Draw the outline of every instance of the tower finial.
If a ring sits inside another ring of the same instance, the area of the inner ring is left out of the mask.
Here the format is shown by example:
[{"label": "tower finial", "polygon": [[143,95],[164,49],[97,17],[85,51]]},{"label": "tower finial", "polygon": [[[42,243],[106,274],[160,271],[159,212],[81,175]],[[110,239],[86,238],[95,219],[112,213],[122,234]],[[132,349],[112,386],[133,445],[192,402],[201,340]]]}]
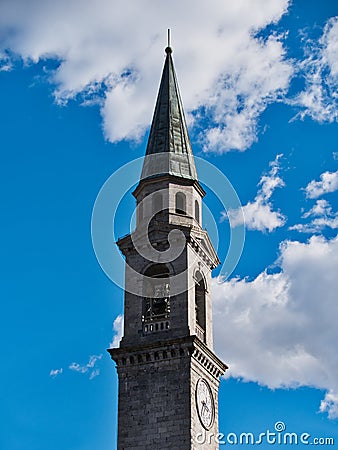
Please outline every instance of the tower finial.
[{"label": "tower finial", "polygon": [[169,28],[167,31],[167,46],[165,50],[165,51],[167,54],[171,54],[172,53],[171,42],[171,31]]}]

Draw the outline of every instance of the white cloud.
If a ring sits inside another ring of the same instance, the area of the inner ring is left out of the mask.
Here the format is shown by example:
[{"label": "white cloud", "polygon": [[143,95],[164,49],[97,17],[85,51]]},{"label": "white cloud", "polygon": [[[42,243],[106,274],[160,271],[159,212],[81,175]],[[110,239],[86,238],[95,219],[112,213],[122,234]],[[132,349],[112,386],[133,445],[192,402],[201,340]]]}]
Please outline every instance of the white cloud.
[{"label": "white cloud", "polygon": [[100,372],[100,370],[98,369],[94,369],[96,370],[93,370],[90,374],[89,380],[91,380],[98,376],[99,376]]},{"label": "white cloud", "polygon": [[86,366],[82,366],[78,363],[77,363],[74,362],[69,365],[69,369],[80,373],[86,373],[88,371],[88,367]]},{"label": "white cloud", "polygon": [[282,98],[287,93],[292,72],[291,64],[286,62],[281,37],[271,36],[265,41],[251,38],[243,41],[243,47],[236,50],[240,52],[238,56],[233,55],[233,62],[228,61],[223,73],[219,77],[216,83],[211,87],[209,97],[203,100],[203,106],[207,112],[206,116],[215,124],[203,131],[204,150],[207,151],[211,149],[220,153],[233,149],[244,151],[257,139],[257,126],[259,117],[269,104]]},{"label": "white cloud", "polygon": [[327,390],[327,394],[321,405],[321,411],[327,411],[330,417],[337,417],[338,406],[338,357],[337,353],[338,331],[336,320],[338,313],[338,305],[336,293],[338,289],[338,238],[328,240],[317,236],[304,243],[289,241],[282,243],[279,264],[281,269],[280,273],[270,274],[263,272],[251,281],[244,279],[234,279],[224,282],[215,280],[213,288],[215,341],[216,351],[223,360],[229,364],[228,376],[237,377],[274,388],[309,386]]},{"label": "white cloud", "polygon": [[305,218],[323,216],[332,214],[332,208],[328,201],[324,200],[325,199],[321,199],[316,201],[315,205],[308,211],[304,213],[302,217]]},{"label": "white cloud", "polygon": [[63,369],[61,368],[59,369],[53,369],[51,370],[49,375],[51,376],[49,377],[55,378],[63,373]]},{"label": "white cloud", "polygon": [[338,189],[338,171],[332,172],[326,171],[320,175],[320,181],[313,180],[306,186],[305,191],[307,197],[312,199],[317,198],[327,193],[333,192]]},{"label": "white cloud", "polygon": [[294,103],[301,107],[302,111],[298,114],[302,118],[308,116],[320,122],[327,122],[331,123],[338,120],[338,94],[337,96],[338,85],[338,17],[332,17],[327,22],[324,28],[323,34],[318,42],[308,41],[307,56],[305,60],[300,64],[300,69],[305,78],[306,86],[304,90],[296,96]]},{"label": "white cloud", "polygon": [[10,71],[13,67],[13,63],[12,65],[11,59],[8,54],[4,51],[1,51],[0,49],[0,72],[3,71],[3,72]]},{"label": "white cloud", "polygon": [[330,391],[326,393],[325,397],[321,402],[320,407],[320,411],[323,412],[327,412],[329,417],[329,418],[333,419],[338,418],[338,395],[333,392],[334,391]]},{"label": "white cloud", "polygon": [[[330,203],[326,200],[322,199],[318,199],[313,207],[302,215],[302,219],[311,219],[310,222],[299,223],[289,227],[290,230],[294,230],[305,233],[321,233],[325,229],[338,229],[338,213],[333,212]],[[308,184],[305,189],[306,198],[315,199],[325,194],[338,190],[338,171],[334,172],[326,171],[320,175],[320,181],[313,180]]]},{"label": "white cloud", "polygon": [[323,199],[321,199],[316,201],[316,203],[309,211],[304,213],[302,217],[306,219],[311,218],[312,220],[307,223],[296,224],[288,228],[291,230],[295,230],[300,232],[309,233],[321,233],[325,228],[338,229],[338,213],[334,213],[331,206],[329,202]]},{"label": "white cloud", "polygon": [[119,345],[120,341],[123,336],[124,326],[124,322],[123,315],[118,315],[114,321],[113,325],[113,329],[114,333],[113,339],[110,345],[110,348],[114,348],[119,347]]},{"label": "white cloud", "polygon": [[89,363],[88,361],[87,366],[89,368],[93,368],[95,366],[96,362],[102,358],[102,354],[98,355],[99,356],[95,355],[91,355],[89,359]]},{"label": "white cloud", "polygon": [[338,228],[338,213],[332,218],[328,217],[324,217],[313,219],[310,223],[300,224],[295,224],[288,229],[297,231],[303,233],[313,234],[317,233],[321,233],[325,228],[336,229]]},{"label": "white cloud", "polygon": [[270,24],[278,22],[289,6],[289,0],[241,0],[234,2],[215,0],[204,2],[171,0],[170,9],[163,2],[108,0],[84,0],[80,3],[76,0],[2,0],[0,7],[0,30],[2,38],[2,50],[7,49],[23,57],[27,64],[50,58],[57,58],[61,63],[50,75],[51,81],[56,84],[55,96],[61,103],[80,94],[90,99],[96,95],[100,102],[105,135],[111,142],[140,137],[149,126],[161,70],[161,53],[165,43],[165,31],[169,25],[172,29],[172,41],[177,50],[174,55],[185,104],[187,111],[196,111],[195,120],[206,115],[214,124],[207,130],[204,144],[207,150],[222,152],[232,149],[245,150],[256,140],[258,118],[268,104],[276,100],[287,90],[293,70],[292,63],[286,60],[281,37],[271,33],[265,40],[255,37],[258,32]]},{"label": "white cloud", "polygon": [[228,211],[222,213],[222,220],[229,219],[232,228],[243,224],[243,221],[248,230],[258,230],[264,232],[268,231],[271,232],[285,224],[286,218],[280,211],[273,211],[273,206],[270,200],[273,193],[276,188],[285,186],[284,182],[278,174],[279,170],[279,160],[282,155],[277,155],[275,161],[270,163],[271,170],[267,175],[263,175],[258,185],[260,188],[253,202],[249,202],[241,208],[237,209],[231,209]]},{"label": "white cloud", "polygon": [[97,376],[99,375],[100,371],[99,369],[95,368],[97,361],[101,359],[102,358],[102,354],[98,355],[91,355],[87,364],[83,365],[81,365],[78,363],[74,362],[69,365],[69,369],[71,370],[82,374],[89,373],[89,379],[91,380]]}]

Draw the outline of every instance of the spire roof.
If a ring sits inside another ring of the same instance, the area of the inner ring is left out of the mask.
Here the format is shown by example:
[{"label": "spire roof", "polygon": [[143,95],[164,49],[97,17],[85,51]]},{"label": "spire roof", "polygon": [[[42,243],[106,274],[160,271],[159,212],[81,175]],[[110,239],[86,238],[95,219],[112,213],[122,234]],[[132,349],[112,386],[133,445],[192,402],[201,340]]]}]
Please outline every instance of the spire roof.
[{"label": "spire roof", "polygon": [[191,146],[177,80],[173,63],[171,46],[165,49],[166,57],[151,127],[141,179],[164,175],[167,174],[188,179],[197,180],[197,175]]}]

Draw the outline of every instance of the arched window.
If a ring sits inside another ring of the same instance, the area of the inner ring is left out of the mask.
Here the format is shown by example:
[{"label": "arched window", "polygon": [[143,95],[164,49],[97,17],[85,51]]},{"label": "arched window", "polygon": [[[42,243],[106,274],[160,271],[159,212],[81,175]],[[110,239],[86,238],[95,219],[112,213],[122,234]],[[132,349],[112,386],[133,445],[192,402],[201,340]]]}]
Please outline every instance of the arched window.
[{"label": "arched window", "polygon": [[199,204],[197,200],[195,200],[195,219],[199,224],[200,220],[200,217]]},{"label": "arched window", "polygon": [[145,271],[145,279],[144,300],[142,321],[146,324],[154,322],[167,321],[170,315],[170,299],[169,292],[170,288],[169,283],[169,270],[165,264],[154,264]]},{"label": "arched window", "polygon": [[186,199],[185,194],[181,193],[183,192],[177,192],[175,198],[175,205],[176,213],[182,214],[186,214]]},{"label": "arched window", "polygon": [[163,205],[162,194],[160,193],[155,193],[153,197],[153,213],[155,214],[161,212],[163,209]]},{"label": "arched window", "polygon": [[202,275],[198,270],[195,275],[195,300],[196,322],[197,324],[202,330],[205,334],[206,322],[206,288],[204,280]]}]

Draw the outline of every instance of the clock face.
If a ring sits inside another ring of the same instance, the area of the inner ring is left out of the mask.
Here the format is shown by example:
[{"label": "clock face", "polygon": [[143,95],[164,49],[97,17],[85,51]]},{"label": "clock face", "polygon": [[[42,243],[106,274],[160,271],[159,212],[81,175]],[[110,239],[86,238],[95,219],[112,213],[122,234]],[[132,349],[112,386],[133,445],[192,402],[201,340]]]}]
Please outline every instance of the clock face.
[{"label": "clock face", "polygon": [[202,379],[198,380],[196,388],[196,402],[198,414],[201,422],[204,428],[210,429],[213,423],[214,419],[215,411],[214,402],[211,390],[209,385],[206,380]]}]

